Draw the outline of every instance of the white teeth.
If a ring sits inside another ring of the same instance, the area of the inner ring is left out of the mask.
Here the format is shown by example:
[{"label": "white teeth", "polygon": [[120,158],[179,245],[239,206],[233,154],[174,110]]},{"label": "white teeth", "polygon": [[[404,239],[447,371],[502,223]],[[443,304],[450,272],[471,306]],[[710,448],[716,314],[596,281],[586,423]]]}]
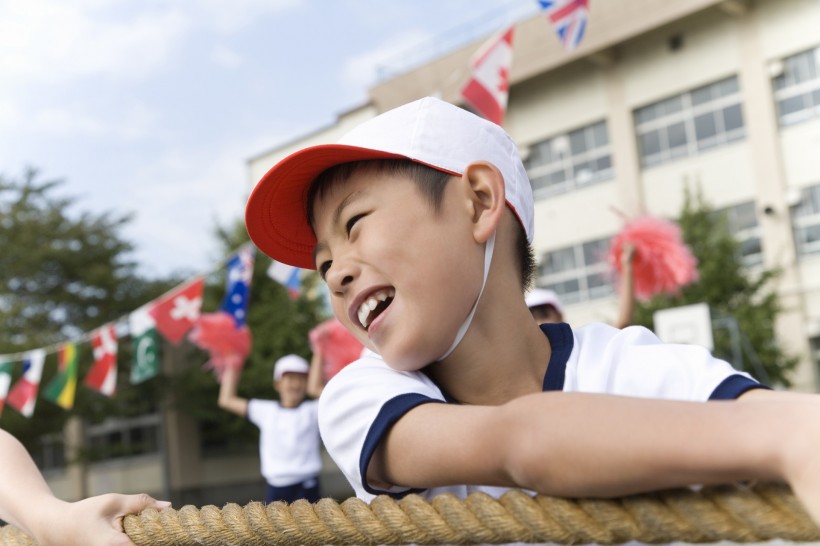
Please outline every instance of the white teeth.
[{"label": "white teeth", "polygon": [[378,292],[370,297],[360,305],[357,315],[357,317],[361,325],[366,329],[369,325],[369,317],[371,312],[376,309],[380,302],[385,302],[387,299],[395,296],[395,290],[391,289]]}]

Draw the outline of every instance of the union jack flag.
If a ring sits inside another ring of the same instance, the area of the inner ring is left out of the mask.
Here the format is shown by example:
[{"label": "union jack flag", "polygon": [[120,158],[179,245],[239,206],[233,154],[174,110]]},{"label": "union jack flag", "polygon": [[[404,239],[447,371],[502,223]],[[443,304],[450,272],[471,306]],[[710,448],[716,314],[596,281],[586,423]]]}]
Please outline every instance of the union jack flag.
[{"label": "union jack flag", "polygon": [[589,10],[588,0],[538,0],[541,7],[546,13],[565,50],[570,51],[575,49],[583,38],[586,27]]}]

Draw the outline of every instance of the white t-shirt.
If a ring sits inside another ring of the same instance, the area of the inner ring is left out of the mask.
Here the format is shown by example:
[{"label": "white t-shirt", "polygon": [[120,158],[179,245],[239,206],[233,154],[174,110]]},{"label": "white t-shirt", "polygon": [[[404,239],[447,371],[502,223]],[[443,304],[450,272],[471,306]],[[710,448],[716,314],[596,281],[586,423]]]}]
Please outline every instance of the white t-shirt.
[{"label": "white t-shirt", "polygon": [[321,470],[320,438],[318,424],[318,402],[314,400],[306,400],[294,408],[284,408],[276,401],[270,400],[250,399],[248,405],[246,417],[260,429],[260,439],[259,444],[262,475],[271,486],[286,486],[296,484],[317,476]]},{"label": "white t-shirt", "polygon": [[[746,373],[737,371],[727,362],[714,358],[708,350],[697,346],[665,344],[646,328],[634,326],[620,330],[605,324],[594,323],[574,331],[566,323],[541,325],[549,340],[552,350],[543,386],[544,391],[584,392],[691,401],[733,399],[750,389],[762,386]],[[387,490],[376,489],[362,481],[371,457],[387,431],[409,410],[423,403],[436,402],[454,402],[423,372],[401,372],[393,370],[374,352],[343,368],[326,386],[320,399],[320,429],[325,446],[360,498],[368,502],[377,494],[403,495],[409,492],[418,493],[429,499],[446,491],[464,499],[471,491],[481,491],[499,497],[508,488],[480,486],[456,486],[416,490],[395,486]]]}]

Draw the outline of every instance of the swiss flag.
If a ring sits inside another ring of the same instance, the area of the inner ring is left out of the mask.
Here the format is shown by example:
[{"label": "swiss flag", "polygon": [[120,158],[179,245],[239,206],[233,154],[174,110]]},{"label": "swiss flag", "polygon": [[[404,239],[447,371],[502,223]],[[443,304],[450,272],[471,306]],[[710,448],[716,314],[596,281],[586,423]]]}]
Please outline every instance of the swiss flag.
[{"label": "swiss flag", "polygon": [[513,41],[514,27],[509,27],[503,34],[495,36],[483,46],[471,61],[472,77],[461,90],[461,96],[481,115],[487,119],[499,125],[503,123],[508,98],[509,76],[513,53]]},{"label": "swiss flag", "polygon": [[204,277],[198,277],[182,285],[169,294],[157,300],[149,312],[156,322],[156,329],[167,339],[174,344],[178,344],[198,319],[200,315],[204,285]]},{"label": "swiss flag", "polygon": [[105,395],[110,397],[115,393],[117,380],[117,360],[118,344],[114,326],[109,324],[94,331],[91,336],[91,344],[93,349],[94,363],[85,378],[84,383],[91,388]]}]

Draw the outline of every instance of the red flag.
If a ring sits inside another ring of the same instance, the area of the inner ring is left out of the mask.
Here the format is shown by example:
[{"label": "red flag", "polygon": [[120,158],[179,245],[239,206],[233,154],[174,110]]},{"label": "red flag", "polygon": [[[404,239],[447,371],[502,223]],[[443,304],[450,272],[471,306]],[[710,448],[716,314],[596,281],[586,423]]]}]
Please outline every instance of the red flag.
[{"label": "red flag", "polygon": [[117,378],[117,357],[118,347],[116,334],[114,326],[109,324],[92,332],[91,341],[95,361],[84,380],[85,385],[109,397],[115,394]]},{"label": "red flag", "polygon": [[197,277],[170,294],[158,300],[149,312],[156,322],[156,329],[167,339],[174,344],[178,344],[192,327],[200,315],[204,285],[204,277]]},{"label": "red flag", "polygon": [[461,93],[464,99],[480,114],[487,119],[500,125],[502,125],[507,104],[509,84],[509,73],[512,61],[514,27],[510,27],[501,36],[495,36],[483,46],[471,61],[472,77],[462,89]]}]

